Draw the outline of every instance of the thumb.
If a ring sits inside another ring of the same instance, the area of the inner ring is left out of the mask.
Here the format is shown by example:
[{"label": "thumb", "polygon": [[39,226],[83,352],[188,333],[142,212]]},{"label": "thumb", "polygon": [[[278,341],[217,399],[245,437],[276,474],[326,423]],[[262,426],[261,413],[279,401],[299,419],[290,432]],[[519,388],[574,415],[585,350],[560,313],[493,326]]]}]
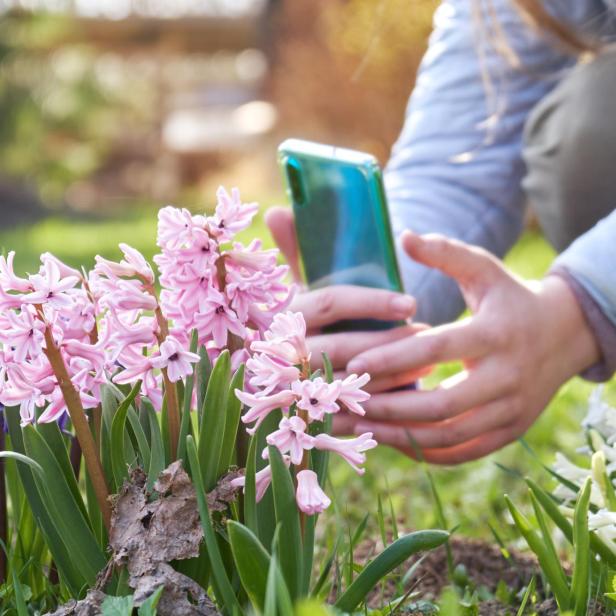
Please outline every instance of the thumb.
[{"label": "thumb", "polygon": [[267,210],[265,214],[265,221],[275,242],[284,256],[290,267],[292,276],[295,282],[300,283],[302,278],[299,263],[299,254],[293,214],[287,207],[276,206]]},{"label": "thumb", "polygon": [[418,235],[407,230],[401,235],[402,245],[407,254],[416,261],[431,268],[435,268],[454,279],[463,286],[475,283],[491,284],[503,276],[504,270],[498,259],[483,249],[475,246],[437,234]]}]

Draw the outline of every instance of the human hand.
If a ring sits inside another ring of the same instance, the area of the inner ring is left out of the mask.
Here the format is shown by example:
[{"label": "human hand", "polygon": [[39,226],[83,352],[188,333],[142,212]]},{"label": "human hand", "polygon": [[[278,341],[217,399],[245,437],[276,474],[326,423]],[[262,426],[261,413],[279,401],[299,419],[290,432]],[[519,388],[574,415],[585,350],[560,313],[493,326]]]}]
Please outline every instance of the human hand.
[{"label": "human hand", "polygon": [[564,382],[599,359],[599,349],[573,294],[565,281],[553,275],[534,283],[524,282],[507,270],[499,260],[482,249],[436,235],[419,236],[406,231],[402,239],[405,250],[416,261],[440,270],[458,282],[472,315],[459,321],[427,330],[358,354],[346,367],[349,372],[368,372],[377,380],[385,374],[415,370],[438,363],[461,360],[466,368],[430,391],[407,391],[374,395],[365,405],[367,416],[356,421],[348,418],[337,426],[338,431],[373,432],[377,441],[393,446],[416,458],[416,446],[428,462],[453,464],[476,459],[502,447],[522,435],[535,420]]},{"label": "human hand", "polygon": [[[407,321],[414,315],[416,307],[414,298],[395,292],[358,286],[338,285],[298,294],[291,305],[291,309],[302,313],[307,324],[309,346],[315,367],[321,367],[322,352],[327,354],[338,377],[344,371],[348,362],[357,355],[373,347],[389,344],[426,329],[427,325],[411,323],[385,331],[323,334],[322,328],[342,320],[371,318],[387,321]],[[271,208],[266,214],[266,221],[273,237],[290,266],[295,281],[300,282],[299,256],[292,212],[286,208]],[[371,392],[386,391],[413,382],[430,370],[423,366],[419,369],[383,374],[372,380],[366,389]]]}]

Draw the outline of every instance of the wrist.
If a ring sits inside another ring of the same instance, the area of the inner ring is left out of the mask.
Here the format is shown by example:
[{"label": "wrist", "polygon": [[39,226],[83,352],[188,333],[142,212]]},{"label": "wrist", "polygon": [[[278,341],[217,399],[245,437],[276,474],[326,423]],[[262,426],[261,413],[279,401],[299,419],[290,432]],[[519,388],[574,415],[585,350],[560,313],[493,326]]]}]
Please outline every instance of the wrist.
[{"label": "wrist", "polygon": [[538,293],[547,323],[550,323],[551,336],[555,342],[552,361],[558,361],[570,377],[583,371],[601,360],[601,352],[595,336],[573,291],[565,280],[559,276],[553,275],[547,275],[541,283]]}]

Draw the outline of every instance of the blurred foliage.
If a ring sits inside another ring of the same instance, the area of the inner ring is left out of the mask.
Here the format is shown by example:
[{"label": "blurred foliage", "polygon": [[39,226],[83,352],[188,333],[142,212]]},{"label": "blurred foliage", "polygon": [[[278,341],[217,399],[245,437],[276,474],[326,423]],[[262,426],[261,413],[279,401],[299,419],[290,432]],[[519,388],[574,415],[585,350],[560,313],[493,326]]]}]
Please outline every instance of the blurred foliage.
[{"label": "blurred foliage", "polygon": [[58,204],[70,183],[93,173],[105,158],[113,115],[112,101],[104,93],[91,68],[92,58],[86,47],[76,47],[53,51],[54,43],[70,26],[70,22],[58,16],[20,12],[7,14],[0,19],[0,145],[0,168],[4,174],[35,182],[44,201]]},{"label": "blurred foliage", "polygon": [[300,0],[282,3],[278,22],[279,34],[272,80],[273,95],[280,108],[282,123],[285,131],[304,138],[335,140],[341,144],[372,152],[384,163],[402,125],[405,107],[414,82],[416,70],[426,45],[437,0]]}]

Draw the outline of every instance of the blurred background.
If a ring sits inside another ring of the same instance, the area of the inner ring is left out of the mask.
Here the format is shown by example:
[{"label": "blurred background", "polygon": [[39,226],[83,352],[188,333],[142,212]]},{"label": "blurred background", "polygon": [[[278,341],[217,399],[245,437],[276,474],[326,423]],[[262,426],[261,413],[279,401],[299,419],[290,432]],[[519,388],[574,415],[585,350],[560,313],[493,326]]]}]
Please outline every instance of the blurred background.
[{"label": "blurred background", "polygon": [[197,208],[209,203],[218,183],[239,185],[248,199],[269,202],[283,199],[281,179],[276,164],[276,145],[288,136],[316,139],[371,151],[384,163],[401,125],[405,106],[430,29],[435,0],[301,0],[292,2],[275,0],[0,0],[0,231],[57,215],[77,219],[132,216],[170,201]]},{"label": "blurred background", "polygon": [[[370,151],[384,163],[403,122],[404,110],[429,33],[436,0],[0,0],[0,251],[17,250],[16,267],[22,271],[36,271],[40,252],[50,251],[73,265],[91,267],[95,253],[118,258],[117,242],[126,241],[150,257],[155,251],[156,211],[170,202],[197,211],[212,208],[217,185],[239,186],[245,199],[266,206],[286,201],[275,157],[278,143],[291,135]],[[521,492],[524,486],[515,473],[536,475],[540,465],[517,444],[483,461],[436,472],[445,508],[461,532],[490,537],[489,523],[504,533],[502,494]],[[403,524],[418,528],[434,524],[428,481],[418,465],[382,447],[369,458],[368,471],[361,481],[342,465],[334,467],[333,484],[339,495],[337,513],[350,518],[374,510],[377,495],[391,495]],[[592,386],[576,378],[565,387],[527,436],[540,461],[551,463],[556,450],[572,452],[581,444],[579,424]],[[507,259],[511,268],[527,277],[542,276],[554,255],[537,230],[529,229]],[[250,233],[271,243],[260,216]],[[440,367],[431,383],[458,369],[456,365]],[[345,508],[358,501],[366,506]]]}]

